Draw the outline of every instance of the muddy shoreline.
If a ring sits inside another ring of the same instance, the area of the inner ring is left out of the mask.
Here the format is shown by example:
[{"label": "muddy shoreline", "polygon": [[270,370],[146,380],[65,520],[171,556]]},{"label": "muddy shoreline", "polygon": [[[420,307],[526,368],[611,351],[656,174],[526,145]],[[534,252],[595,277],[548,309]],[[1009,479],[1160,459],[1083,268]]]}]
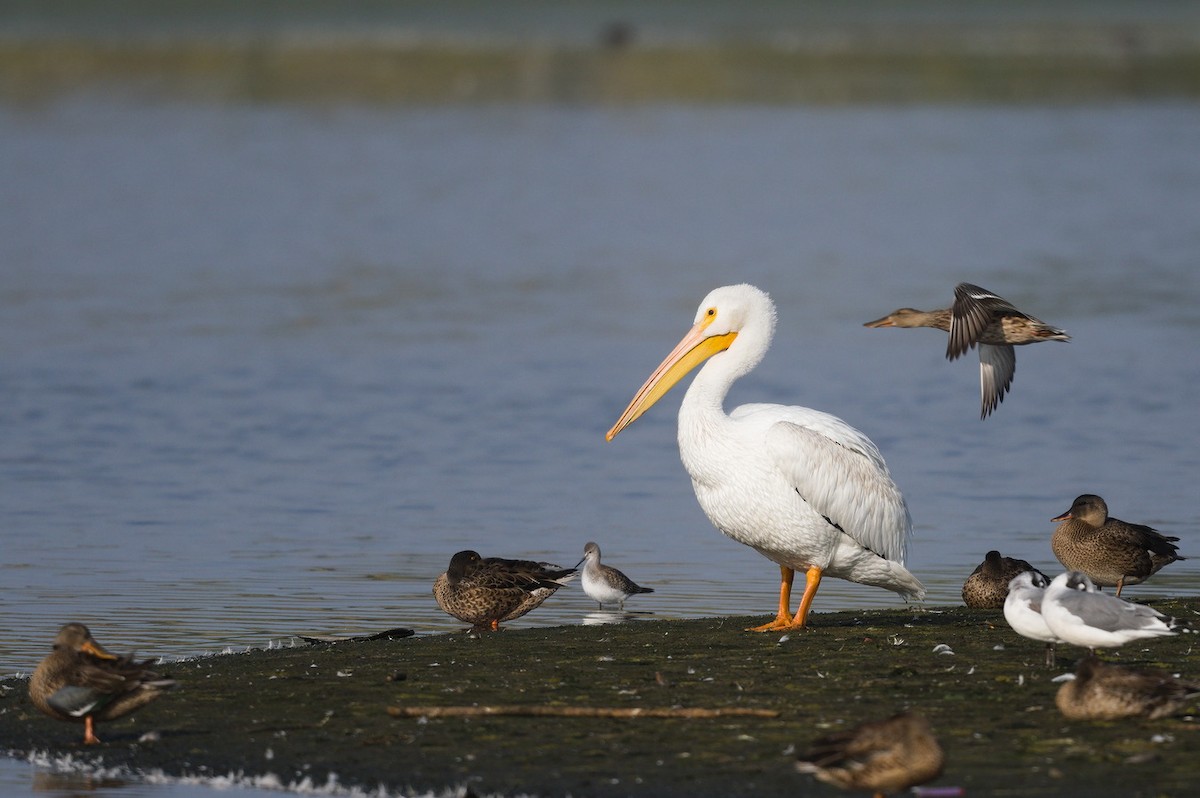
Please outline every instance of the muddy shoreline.
[{"label": "muddy shoreline", "polygon": [[[810,630],[785,636],[744,632],[756,618],[736,617],[679,621],[641,620],[614,625],[520,628],[519,623],[494,635],[445,634],[393,640],[308,645],[183,661],[164,667],[183,687],[130,718],[98,727],[102,745],[84,748],[79,727],[49,720],[32,709],[23,679],[0,682],[0,748],[21,759],[38,752],[137,773],[161,772],[173,776],[276,775],[281,783],[335,783],[373,789],[435,791],[465,787],[478,794],[591,795],[755,795],[802,791],[831,795],[837,792],[793,772],[791,751],[823,732],[912,706],[928,714],[948,754],[947,770],[936,785],[964,787],[968,795],[1185,795],[1200,780],[1200,761],[1194,757],[1196,722],[1189,716],[1153,721],[1067,723],[1054,707],[1052,677],[1070,669],[1078,652],[1063,646],[1055,670],[1044,669],[1042,645],[1016,636],[998,612],[942,608],[816,614]],[[621,708],[737,708],[779,711],[777,717],[729,716],[691,719],[503,716],[426,718],[394,718],[388,707],[480,705]],[[1183,635],[1108,654],[1107,660],[1163,667],[1200,678],[1194,635]],[[1187,619],[1200,615],[1200,600],[1147,602]],[[954,653],[934,653],[940,643]]]},{"label": "muddy shoreline", "polygon": [[718,3],[658,4],[517,2],[498,5],[470,0],[434,4],[345,4],[182,2],[152,13],[142,4],[111,3],[99,14],[88,4],[60,0],[0,8],[0,98],[30,101],[86,89],[111,89],[141,97],[225,101],[409,103],[575,103],[606,104],[687,103],[1040,102],[1200,96],[1200,14],[1186,4],[969,4],[934,1],[911,4],[766,3],[744,7]]}]

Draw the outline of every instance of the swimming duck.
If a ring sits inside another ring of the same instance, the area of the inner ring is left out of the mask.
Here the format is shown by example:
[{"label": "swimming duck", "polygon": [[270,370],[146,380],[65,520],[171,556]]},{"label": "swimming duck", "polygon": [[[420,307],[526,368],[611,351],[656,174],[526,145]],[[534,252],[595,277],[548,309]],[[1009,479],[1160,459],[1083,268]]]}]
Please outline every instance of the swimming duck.
[{"label": "swimming duck", "polygon": [[1067,569],[1084,572],[1099,587],[1115,586],[1117,597],[1124,586],[1141,583],[1166,565],[1182,558],[1174,544],[1180,538],[1165,536],[1149,526],[1130,523],[1109,516],[1106,502],[1099,495],[1085,494],[1077,497],[1068,511],[1050,520],[1061,522],[1052,535],[1051,546],[1056,557]]},{"label": "swimming duck", "polygon": [[814,775],[817,779],[844,789],[873,791],[877,796],[900,791],[932,780],[941,775],[945,760],[944,753],[925,718],[916,712],[903,712],[883,720],[866,722],[852,729],[832,734],[814,741],[808,751],[800,757],[796,765],[798,771]]},{"label": "swimming duck", "polygon": [[1109,720],[1130,717],[1143,717],[1155,719],[1176,714],[1192,699],[1200,695],[1200,683],[1181,680],[1161,669],[1137,668],[1104,663],[1092,655],[1079,660],[1073,679],[1062,684],[1056,695],[1056,704],[1065,717],[1072,720]]},{"label": "swimming duck", "polygon": [[999,609],[1005,607],[1005,600],[1009,592],[1009,585],[1013,578],[1022,572],[1034,572],[1047,581],[1046,576],[1024,560],[1001,556],[997,550],[988,551],[984,560],[966,579],[962,588],[962,598],[968,608]]},{"label": "swimming duck", "polygon": [[600,548],[595,542],[588,542],[584,548],[584,556],[580,563],[583,567],[581,582],[584,592],[602,608],[605,602],[617,602],[623,612],[625,600],[633,595],[654,592],[653,589],[639,586],[618,569],[602,564]]},{"label": "swimming duck", "polygon": [[36,668],[29,682],[29,694],[33,704],[44,713],[59,720],[84,723],[84,745],[100,743],[94,732],[94,723],[122,717],[157,699],[166,691],[177,686],[174,680],[161,677],[151,669],[152,659],[136,661],[132,654],[120,656],[108,652],[92,636],[87,626],[79,623],[67,623],[58,632],[52,651]]},{"label": "swimming duck", "polygon": [[929,327],[949,332],[946,355],[948,360],[955,360],[973,347],[978,347],[980,360],[981,420],[994,411],[1010,388],[1015,371],[1015,346],[1050,340],[1067,341],[1071,338],[1066,332],[1020,311],[1008,301],[985,289],[969,283],[959,283],[955,289],[955,301],[951,308],[928,311],[902,307],[884,317],[864,324],[871,328],[888,327],[908,328]]},{"label": "swimming duck", "polygon": [[518,618],[536,608],[578,573],[574,568],[563,569],[548,563],[498,558],[483,558],[476,552],[464,549],[452,557],[447,570],[435,579],[433,593],[440,608],[448,614],[479,629],[497,630],[500,623]]}]

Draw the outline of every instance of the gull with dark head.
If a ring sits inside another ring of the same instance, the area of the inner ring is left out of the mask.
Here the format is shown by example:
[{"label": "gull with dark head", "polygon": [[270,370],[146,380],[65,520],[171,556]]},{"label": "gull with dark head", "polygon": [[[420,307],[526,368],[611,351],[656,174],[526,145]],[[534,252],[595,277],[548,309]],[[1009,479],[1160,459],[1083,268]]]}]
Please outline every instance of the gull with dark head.
[{"label": "gull with dark head", "polygon": [[[771,404],[747,404],[726,413],[722,405],[733,383],[758,365],[771,345],[776,317],[774,304],[765,291],[743,284],[714,289],[700,304],[690,331],[644,383],[606,437],[609,441],[643,414],[691,370],[704,363],[682,399],[677,425],[680,454],[704,513],[723,534],[754,549],[780,566],[781,580],[777,617],[755,631],[802,628],[823,575],[885,588],[912,600],[924,598],[925,587],[903,566],[912,527],[908,509],[877,447],[862,433],[835,416],[809,408]],[[806,573],[806,589],[794,616],[790,610],[790,590],[796,570]]]},{"label": "gull with dark head", "polygon": [[1177,620],[1166,616],[1150,607],[1099,592],[1087,575],[1077,571],[1069,571],[1055,577],[1045,591],[1041,608],[1042,615],[1050,632],[1063,642],[1091,649],[1119,647],[1131,641],[1172,635],[1191,630]]},{"label": "gull with dark head", "polygon": [[1022,571],[1011,579],[1003,607],[1005,618],[1011,628],[1021,636],[1046,643],[1045,650],[1045,663],[1047,667],[1053,667],[1055,659],[1055,646],[1060,640],[1048,627],[1041,611],[1045,589],[1050,581],[1038,570]]}]

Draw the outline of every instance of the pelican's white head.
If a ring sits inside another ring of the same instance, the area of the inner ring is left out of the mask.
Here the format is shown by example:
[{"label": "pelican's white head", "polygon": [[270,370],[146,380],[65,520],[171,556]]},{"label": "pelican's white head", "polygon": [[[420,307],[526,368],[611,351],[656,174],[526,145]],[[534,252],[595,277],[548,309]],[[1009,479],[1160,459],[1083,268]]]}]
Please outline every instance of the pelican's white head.
[{"label": "pelican's white head", "polygon": [[736,348],[730,355],[737,355],[727,362],[729,382],[753,369],[761,360],[770,345],[776,320],[774,304],[767,293],[749,284],[738,284],[715,289],[708,294],[698,308],[692,328],[645,382],[617,422],[605,437],[610,440],[644,413],[695,367],[714,355]]}]

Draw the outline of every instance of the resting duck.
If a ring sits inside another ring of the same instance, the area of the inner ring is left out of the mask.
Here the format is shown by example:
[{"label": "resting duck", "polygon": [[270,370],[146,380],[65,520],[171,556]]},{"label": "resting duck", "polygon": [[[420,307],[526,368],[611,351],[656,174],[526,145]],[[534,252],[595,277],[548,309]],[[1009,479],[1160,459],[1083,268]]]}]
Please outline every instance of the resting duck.
[{"label": "resting duck", "polygon": [[1001,556],[997,550],[988,551],[984,560],[966,579],[962,588],[962,598],[968,608],[999,609],[1004,607],[1009,591],[1009,585],[1012,579],[1021,573],[1028,572],[1036,573],[1048,582],[1044,574],[1024,560]]},{"label": "resting duck", "polygon": [[1052,535],[1051,546],[1056,558],[1069,570],[1084,572],[1098,587],[1116,587],[1116,595],[1120,596],[1122,587],[1142,582],[1168,564],[1182,559],[1174,542],[1180,538],[1165,536],[1148,526],[1126,522],[1109,516],[1106,502],[1099,495],[1085,494],[1077,497],[1068,511],[1050,520],[1061,522]]},{"label": "resting duck", "polygon": [[907,328],[928,327],[949,332],[946,354],[948,360],[954,360],[974,347],[978,347],[980,360],[981,419],[985,418],[995,410],[1011,386],[1015,370],[1015,353],[1013,347],[1047,340],[1070,341],[1070,336],[1066,332],[1020,311],[1008,301],[978,286],[968,283],[959,283],[955,289],[955,302],[951,308],[928,311],[902,307],[884,317],[864,324],[870,328],[889,327]]},{"label": "resting duck", "polygon": [[498,558],[483,558],[476,552],[464,549],[453,556],[446,571],[435,579],[433,593],[440,608],[448,614],[479,629],[499,630],[499,623],[517,618],[536,608],[578,573],[574,568],[563,569],[546,563]]},{"label": "resting duck", "polygon": [[84,744],[100,743],[94,732],[94,722],[112,720],[126,715],[157,699],[166,691],[176,686],[176,681],[161,677],[150,668],[153,660],[136,661],[132,655],[119,656],[110,653],[94,640],[87,626],[79,623],[68,623],[59,630],[51,653],[37,666],[30,680],[29,693],[33,704],[42,712],[59,720],[85,723]]},{"label": "resting duck", "polygon": [[925,717],[913,712],[904,712],[883,720],[866,722],[854,728],[818,739],[795,765],[800,772],[814,775],[817,779],[844,789],[873,791],[878,797],[890,792],[899,792],[935,779],[941,775],[946,758]]},{"label": "resting duck", "polygon": [[1056,704],[1065,717],[1072,720],[1110,720],[1128,717],[1141,717],[1155,719],[1176,714],[1192,699],[1200,695],[1200,683],[1181,680],[1162,670],[1121,666],[1102,662],[1094,656],[1087,656],[1078,663],[1073,679],[1062,684],[1056,695]]}]

